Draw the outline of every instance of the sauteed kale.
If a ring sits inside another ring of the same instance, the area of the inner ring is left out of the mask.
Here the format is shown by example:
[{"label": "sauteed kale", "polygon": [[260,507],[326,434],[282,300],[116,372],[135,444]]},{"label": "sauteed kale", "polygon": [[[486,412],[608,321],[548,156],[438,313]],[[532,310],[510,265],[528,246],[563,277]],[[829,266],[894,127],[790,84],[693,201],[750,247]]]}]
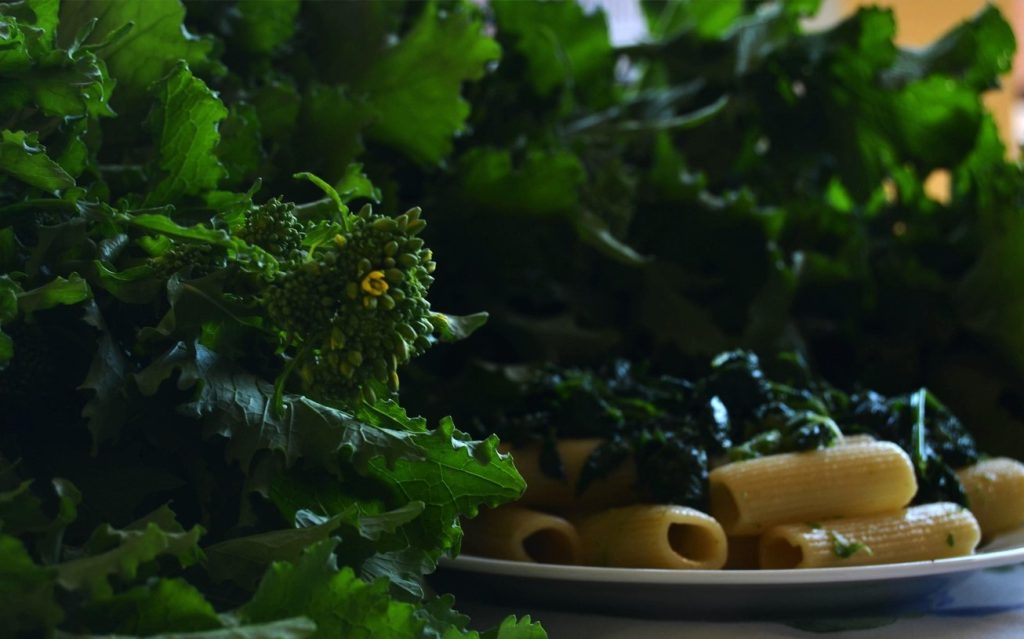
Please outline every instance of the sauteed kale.
[{"label": "sauteed kale", "polygon": [[564,477],[565,472],[554,446],[558,438],[599,437],[607,440],[592,453],[581,474],[578,490],[584,492],[592,481],[634,458],[640,492],[652,501],[676,503],[701,508],[707,505],[707,476],[710,464],[750,459],[771,454],[831,447],[845,435],[864,434],[899,444],[912,458],[920,487],[916,503],[949,500],[966,505],[966,498],[953,470],[978,460],[976,443],[959,419],[926,389],[887,398],[871,390],[842,391],[813,374],[803,359],[789,352],[762,361],[755,353],[737,350],[715,356],[706,375],[692,380],[659,374],[623,359],[597,369],[547,367],[536,371],[521,384],[519,398],[491,421],[503,437],[517,444],[542,443],[541,468],[551,477]]}]

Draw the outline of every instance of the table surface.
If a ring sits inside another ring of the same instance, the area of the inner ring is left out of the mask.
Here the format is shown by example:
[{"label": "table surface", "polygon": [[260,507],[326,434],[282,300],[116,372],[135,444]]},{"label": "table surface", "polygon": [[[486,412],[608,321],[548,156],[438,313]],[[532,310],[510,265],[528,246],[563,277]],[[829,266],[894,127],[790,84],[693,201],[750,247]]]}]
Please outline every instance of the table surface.
[{"label": "table surface", "polygon": [[897,616],[886,614],[838,618],[798,619],[784,623],[739,619],[735,621],[719,622],[652,620],[574,613],[519,607],[512,608],[495,603],[462,599],[456,604],[459,610],[471,616],[475,627],[493,627],[509,614],[529,615],[543,624],[551,639],[570,639],[578,637],[589,639],[731,639],[741,637],[755,637],[769,639],[814,637],[827,632],[827,639],[861,639],[919,637],[931,639],[982,637],[986,639],[1024,639],[1024,563],[1011,567],[981,571],[922,602],[917,610]]}]

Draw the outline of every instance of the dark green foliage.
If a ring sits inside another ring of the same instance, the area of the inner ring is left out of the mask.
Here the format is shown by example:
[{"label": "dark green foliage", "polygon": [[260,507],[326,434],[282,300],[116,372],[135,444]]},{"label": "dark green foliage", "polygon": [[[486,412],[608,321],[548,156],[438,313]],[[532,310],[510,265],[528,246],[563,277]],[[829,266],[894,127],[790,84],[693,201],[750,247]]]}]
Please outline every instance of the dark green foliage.
[{"label": "dark green foliage", "polygon": [[[452,317],[433,312],[426,296],[435,267],[417,208],[396,217],[348,210],[348,202],[382,198],[369,173],[394,193],[390,170],[379,161],[434,167],[446,157],[468,114],[461,83],[479,78],[498,51],[473,7],[395,6],[347,55],[331,58],[353,74],[336,74],[323,64],[318,3],[189,3],[167,0],[141,2],[25,0],[0,7],[0,341],[0,636],[224,636],[254,639],[348,636],[479,638],[446,597],[426,599],[423,580],[443,555],[459,551],[460,519],[518,497],[524,483],[493,437],[475,442],[445,419],[429,426],[397,406],[397,369],[438,342],[461,340],[483,324],[486,314]],[[544,637],[539,625],[511,620],[495,631],[503,637]],[[291,175],[323,168],[323,178],[303,173],[327,198]],[[272,595],[277,588],[294,591],[291,600]],[[301,593],[286,575],[300,574]]]}]

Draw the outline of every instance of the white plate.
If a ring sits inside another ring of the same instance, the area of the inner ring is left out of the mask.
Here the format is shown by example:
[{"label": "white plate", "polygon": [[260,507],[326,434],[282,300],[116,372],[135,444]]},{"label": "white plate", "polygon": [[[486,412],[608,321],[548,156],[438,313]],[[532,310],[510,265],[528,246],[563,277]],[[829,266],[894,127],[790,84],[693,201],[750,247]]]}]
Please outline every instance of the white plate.
[{"label": "white plate", "polygon": [[455,560],[443,559],[434,586],[471,599],[594,612],[612,612],[667,617],[712,617],[743,615],[775,616],[814,611],[825,613],[889,610],[913,607],[932,594],[980,569],[1006,567],[1024,563],[1024,529],[1000,537],[974,555],[934,561],[859,567],[792,570],[708,571],[607,568],[524,563],[463,555]]}]

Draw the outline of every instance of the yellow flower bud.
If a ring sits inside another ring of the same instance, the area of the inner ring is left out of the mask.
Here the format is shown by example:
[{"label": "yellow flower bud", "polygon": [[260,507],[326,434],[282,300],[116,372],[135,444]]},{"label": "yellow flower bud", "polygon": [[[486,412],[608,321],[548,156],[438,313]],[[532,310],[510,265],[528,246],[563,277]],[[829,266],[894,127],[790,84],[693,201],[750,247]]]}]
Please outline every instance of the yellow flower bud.
[{"label": "yellow flower bud", "polygon": [[376,270],[369,273],[364,277],[361,283],[361,287],[364,292],[375,297],[382,295],[387,292],[389,285],[385,279],[385,275],[383,271]]}]

